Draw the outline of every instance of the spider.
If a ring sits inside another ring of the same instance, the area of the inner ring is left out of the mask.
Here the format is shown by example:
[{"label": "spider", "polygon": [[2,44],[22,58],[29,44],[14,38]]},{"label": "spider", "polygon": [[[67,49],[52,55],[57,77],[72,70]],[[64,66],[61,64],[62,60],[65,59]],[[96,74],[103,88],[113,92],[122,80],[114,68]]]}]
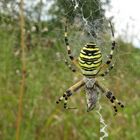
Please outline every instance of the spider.
[{"label": "spider", "polygon": [[[73,56],[71,52],[71,48],[70,48],[68,39],[67,30],[67,26],[65,26],[65,35],[64,33],[65,39],[65,43],[67,50],[68,55],[73,65],[74,65],[79,68],[83,76],[83,78],[78,82],[72,86],[68,89],[66,91],[56,102],[58,105],[63,99],[64,101],[64,108],[67,109],[74,109],[67,106],[67,102],[70,97],[78,90],[82,87],[84,86],[86,92],[87,106],[87,110],[88,112],[94,109],[95,108],[98,97],[98,90],[102,92],[109,100],[112,103],[115,113],[116,114],[118,110],[116,104],[117,104],[122,108],[125,106],[114,96],[112,92],[104,87],[98,82],[97,77],[101,76],[102,77],[106,76],[114,66],[115,65],[111,63],[112,61],[114,49],[116,48],[116,43],[114,37],[114,33],[112,25],[110,21],[109,22],[113,40],[111,50],[107,61],[103,64],[102,59],[102,54],[99,48],[94,42],[91,42],[87,43],[81,50],[78,59]],[[66,65],[74,72],[76,72],[76,70],[69,64],[68,63],[66,59],[65,61]],[[106,70],[103,72],[101,72],[101,70]]]}]

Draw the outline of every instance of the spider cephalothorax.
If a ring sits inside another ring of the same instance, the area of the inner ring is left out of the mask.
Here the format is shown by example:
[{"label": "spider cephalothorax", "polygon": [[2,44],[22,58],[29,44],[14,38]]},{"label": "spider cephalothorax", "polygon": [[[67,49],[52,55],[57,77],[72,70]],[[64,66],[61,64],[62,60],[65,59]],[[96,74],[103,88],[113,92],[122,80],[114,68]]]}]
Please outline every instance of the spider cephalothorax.
[{"label": "spider cephalothorax", "polygon": [[[76,92],[76,91],[82,87],[84,87],[86,95],[87,103],[87,111],[90,111],[95,108],[98,97],[98,92],[100,91],[105,94],[112,104],[116,114],[117,110],[117,108],[115,102],[123,108],[124,106],[121,102],[116,99],[112,92],[102,86],[99,83],[97,79],[97,77],[107,75],[114,65],[110,63],[113,57],[113,53],[116,46],[116,43],[114,39],[114,33],[113,31],[111,22],[109,22],[110,24],[112,35],[113,38],[111,50],[107,61],[104,63],[102,63],[102,54],[99,48],[95,43],[91,42],[87,43],[81,50],[78,59],[77,59],[72,55],[68,40],[67,33],[67,25],[65,28],[65,42],[67,49],[68,54],[70,59],[72,63],[80,69],[83,76],[82,80],[81,80],[69,88],[59,99],[56,103],[58,104],[60,101],[64,100],[64,108],[67,109],[72,109],[67,106],[67,101],[71,95]],[[66,65],[74,72],[76,72],[76,70],[69,64],[68,63],[66,59],[65,61]],[[101,71],[106,70],[103,72]]]}]

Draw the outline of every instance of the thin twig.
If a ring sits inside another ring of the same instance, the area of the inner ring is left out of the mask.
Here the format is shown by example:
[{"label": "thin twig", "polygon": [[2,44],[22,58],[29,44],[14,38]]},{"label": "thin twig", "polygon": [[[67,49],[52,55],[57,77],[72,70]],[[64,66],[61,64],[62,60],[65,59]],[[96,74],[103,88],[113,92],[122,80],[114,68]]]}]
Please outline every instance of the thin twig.
[{"label": "thin twig", "polygon": [[26,69],[25,54],[25,49],[24,34],[24,17],[23,4],[24,0],[20,0],[20,22],[21,38],[21,61],[22,67],[21,65],[22,69],[21,67],[22,71],[22,76],[21,83],[19,91],[18,107],[17,119],[16,126],[16,140],[19,140],[20,138],[20,129],[22,118],[23,102],[23,97],[25,90],[25,83],[26,73]]}]

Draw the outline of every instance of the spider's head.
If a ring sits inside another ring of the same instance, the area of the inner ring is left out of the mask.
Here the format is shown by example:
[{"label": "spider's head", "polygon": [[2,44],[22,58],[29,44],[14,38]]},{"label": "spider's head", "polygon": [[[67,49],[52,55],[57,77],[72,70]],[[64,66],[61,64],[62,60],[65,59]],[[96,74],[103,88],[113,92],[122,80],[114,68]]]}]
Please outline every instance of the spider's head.
[{"label": "spider's head", "polygon": [[96,46],[97,45],[93,42],[90,42],[86,44],[85,47],[90,48],[95,48]]}]

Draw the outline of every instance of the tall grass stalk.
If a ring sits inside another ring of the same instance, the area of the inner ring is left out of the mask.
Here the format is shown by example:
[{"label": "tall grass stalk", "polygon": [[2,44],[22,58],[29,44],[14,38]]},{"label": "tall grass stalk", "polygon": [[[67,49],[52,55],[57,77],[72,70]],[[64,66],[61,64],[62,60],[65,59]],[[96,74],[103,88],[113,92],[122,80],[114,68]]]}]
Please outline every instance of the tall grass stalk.
[{"label": "tall grass stalk", "polygon": [[25,83],[26,73],[26,69],[25,54],[25,49],[24,34],[24,23],[25,25],[24,21],[23,4],[24,0],[20,0],[20,5],[19,9],[20,13],[20,21],[19,19],[20,24],[21,38],[21,62],[22,76],[19,92],[18,107],[17,119],[16,126],[16,140],[19,140],[20,138],[20,129],[22,118],[23,102],[23,97],[25,90]]}]

